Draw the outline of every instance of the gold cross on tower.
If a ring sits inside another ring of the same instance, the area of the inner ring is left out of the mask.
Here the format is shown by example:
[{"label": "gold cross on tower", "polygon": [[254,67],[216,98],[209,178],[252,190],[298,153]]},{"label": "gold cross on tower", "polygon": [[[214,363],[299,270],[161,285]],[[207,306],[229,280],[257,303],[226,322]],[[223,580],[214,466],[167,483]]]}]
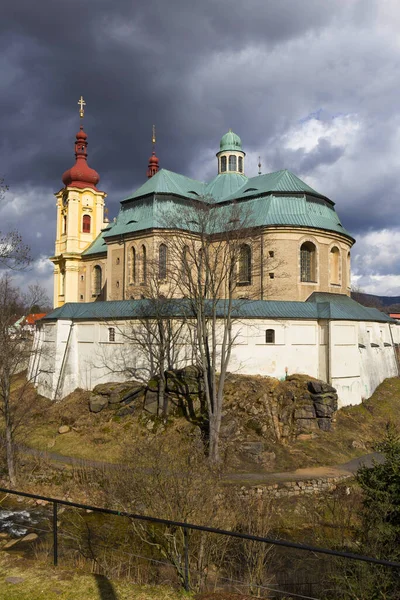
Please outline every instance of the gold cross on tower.
[{"label": "gold cross on tower", "polygon": [[78,102],[79,107],[80,105],[79,115],[80,113],[80,118],[83,118],[84,116],[84,107],[86,104],[82,96],[81,96]]}]

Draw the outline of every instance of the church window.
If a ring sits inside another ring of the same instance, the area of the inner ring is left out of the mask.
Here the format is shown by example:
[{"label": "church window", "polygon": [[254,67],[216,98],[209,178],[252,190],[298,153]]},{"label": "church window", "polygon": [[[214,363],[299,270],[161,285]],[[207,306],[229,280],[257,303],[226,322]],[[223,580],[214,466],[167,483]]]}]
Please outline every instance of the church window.
[{"label": "church window", "polygon": [[90,215],[85,215],[87,214],[83,215],[82,224],[82,231],[85,233],[90,233],[91,229],[91,219]]},{"label": "church window", "polygon": [[83,294],[80,295],[80,300],[83,300],[84,298]]},{"label": "church window", "polygon": [[116,259],[116,264],[119,265],[120,263],[120,259],[118,256]]},{"label": "church window", "polygon": [[229,171],[236,171],[237,169],[237,157],[234,155],[229,155]]},{"label": "church window", "polygon": [[269,278],[272,279],[274,279],[274,272],[270,272],[269,274]]},{"label": "church window", "polygon": [[239,252],[238,279],[239,284],[250,284],[251,280],[251,250],[250,245],[244,244],[240,247]]},{"label": "church window", "polygon": [[144,245],[142,247],[142,276],[141,280],[142,284],[146,284],[147,278],[147,262],[146,249]]},{"label": "church window", "polygon": [[238,160],[238,169],[240,173],[243,173],[243,157],[239,157]]},{"label": "church window", "polygon": [[166,279],[167,275],[167,247],[165,244],[161,244],[159,248],[159,279]]},{"label": "church window", "polygon": [[330,273],[330,283],[336,285],[340,284],[340,253],[338,247],[333,247],[330,252],[329,259],[330,265],[329,263]]},{"label": "church window", "polygon": [[63,296],[64,296],[65,292],[65,273],[66,272],[62,271],[60,273],[60,295]]},{"label": "church window", "polygon": [[275,342],[275,330],[273,329],[267,329],[265,332],[265,343],[268,344],[274,344]]},{"label": "church window", "polygon": [[188,246],[184,246],[182,253],[182,279],[183,283],[187,283],[188,279],[189,271],[188,256],[189,250]]},{"label": "church window", "polygon": [[136,282],[136,251],[134,247],[132,247],[131,252],[131,282],[134,283]]},{"label": "church window", "polygon": [[274,251],[269,251],[269,257],[272,258],[274,257]]},{"label": "church window", "polygon": [[347,257],[347,285],[349,289],[351,286],[351,257],[350,252],[348,252]]},{"label": "church window", "polygon": [[84,275],[81,275],[80,278],[81,281],[84,281]]},{"label": "church window", "polygon": [[315,245],[311,242],[304,242],[300,249],[300,278],[302,282],[316,282],[316,249]]},{"label": "church window", "polygon": [[102,270],[100,266],[96,265],[93,270],[92,289],[92,296],[98,296],[101,294],[102,284]]},{"label": "church window", "polygon": [[227,171],[227,157],[222,155],[220,163],[221,165],[221,173]]},{"label": "church window", "polygon": [[118,289],[120,284],[119,281],[116,282],[116,286]]},{"label": "church window", "polygon": [[65,214],[63,217],[63,222],[62,233],[65,234],[67,233],[67,217]]},{"label": "church window", "polygon": [[115,342],[115,328],[111,327],[109,328],[108,329],[108,341],[111,342]]}]

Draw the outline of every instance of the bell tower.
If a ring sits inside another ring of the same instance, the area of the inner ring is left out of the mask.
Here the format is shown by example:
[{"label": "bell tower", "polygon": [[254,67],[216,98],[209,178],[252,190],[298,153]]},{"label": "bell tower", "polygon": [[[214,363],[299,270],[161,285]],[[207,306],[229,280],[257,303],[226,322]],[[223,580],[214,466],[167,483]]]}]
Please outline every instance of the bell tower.
[{"label": "bell tower", "polygon": [[81,96],[79,101],[80,127],[75,139],[75,164],[63,174],[62,179],[64,186],[55,196],[57,200],[57,221],[55,251],[55,255],[49,259],[54,263],[54,307],[58,307],[67,302],[78,302],[79,265],[82,253],[97,237],[104,226],[104,207],[106,194],[96,188],[100,178],[96,171],[90,168],[87,162],[87,135],[83,129],[83,122],[85,102]]}]

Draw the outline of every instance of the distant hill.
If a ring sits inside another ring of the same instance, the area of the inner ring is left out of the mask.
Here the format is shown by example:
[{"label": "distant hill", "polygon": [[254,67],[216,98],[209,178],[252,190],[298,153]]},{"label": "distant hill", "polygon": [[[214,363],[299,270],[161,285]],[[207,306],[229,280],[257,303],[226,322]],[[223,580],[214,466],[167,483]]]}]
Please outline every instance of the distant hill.
[{"label": "distant hill", "polygon": [[369,307],[373,307],[377,308],[383,312],[387,313],[392,312],[400,312],[400,296],[384,296],[369,294],[359,291],[355,291],[351,293],[351,297],[358,302],[363,305]]}]

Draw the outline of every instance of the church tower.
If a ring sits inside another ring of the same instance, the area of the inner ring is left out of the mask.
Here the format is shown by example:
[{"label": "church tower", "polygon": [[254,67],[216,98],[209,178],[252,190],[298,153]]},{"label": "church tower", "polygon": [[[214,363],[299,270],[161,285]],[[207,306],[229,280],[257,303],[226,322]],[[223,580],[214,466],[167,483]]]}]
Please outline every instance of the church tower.
[{"label": "church tower", "polygon": [[75,148],[76,163],[62,175],[62,180],[65,186],[55,195],[57,199],[57,224],[55,248],[55,255],[49,259],[54,263],[54,307],[58,307],[67,302],[78,302],[79,265],[82,253],[96,238],[104,226],[104,203],[106,194],[96,188],[100,178],[98,173],[89,167],[87,161],[87,135],[84,131],[82,122],[85,103],[82,96],[79,101],[81,122],[80,129],[76,135]]}]

